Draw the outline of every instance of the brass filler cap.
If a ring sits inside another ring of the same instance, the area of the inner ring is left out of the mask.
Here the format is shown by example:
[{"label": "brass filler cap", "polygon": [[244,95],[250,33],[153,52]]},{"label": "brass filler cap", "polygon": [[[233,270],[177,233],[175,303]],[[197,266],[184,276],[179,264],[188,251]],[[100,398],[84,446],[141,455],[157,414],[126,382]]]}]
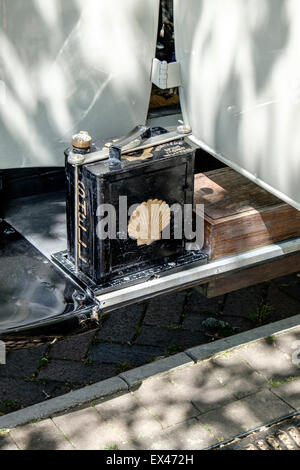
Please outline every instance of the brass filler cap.
[{"label": "brass filler cap", "polygon": [[87,131],[80,131],[80,133],[73,136],[72,139],[72,143],[73,147],[80,149],[88,149],[92,144],[92,138]]}]

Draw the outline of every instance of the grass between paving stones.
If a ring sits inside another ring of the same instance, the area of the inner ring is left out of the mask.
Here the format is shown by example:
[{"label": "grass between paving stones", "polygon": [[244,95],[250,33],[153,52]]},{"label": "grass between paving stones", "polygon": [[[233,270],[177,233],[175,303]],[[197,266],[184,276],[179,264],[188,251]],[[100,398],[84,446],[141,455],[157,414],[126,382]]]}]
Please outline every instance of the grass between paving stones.
[{"label": "grass between paving stones", "polygon": [[[97,338],[97,332],[96,330],[93,338],[90,344],[84,359],[82,359],[82,362],[85,364],[93,364],[94,362],[93,360],[89,358],[91,352],[94,345],[101,342],[102,341]],[[100,325],[101,325],[103,320],[108,317],[108,314],[104,314],[102,318],[101,316],[101,320]]]},{"label": "grass between paving stones", "polygon": [[248,318],[253,323],[255,327],[259,327],[264,325],[268,323],[269,322],[271,317],[274,310],[274,307],[268,303],[268,294],[271,283],[271,281],[266,281],[268,282],[263,283],[262,297],[260,302],[255,312],[251,313]]},{"label": "grass between paving stones", "polygon": [[47,379],[43,379],[36,377],[27,377],[24,379],[26,382],[39,383],[44,385],[49,383],[49,380]]},{"label": "grass between paving stones", "polygon": [[76,448],[73,444],[71,440],[69,438],[60,427],[56,425],[56,426],[58,430],[62,435],[64,438],[65,439],[67,440],[72,447],[73,449],[77,449]]},{"label": "grass between paving stones", "polygon": [[277,381],[269,380],[270,385],[274,388],[277,388],[281,386],[299,379],[299,376],[295,376],[293,377],[289,377],[281,381]]},{"label": "grass between paving stones", "polygon": [[140,334],[141,334],[142,328],[147,311],[147,310],[149,306],[150,302],[149,300],[144,302],[144,310],[141,316],[141,318],[136,328],[132,338],[130,342],[130,344],[133,344]]},{"label": "grass between paving stones", "polygon": [[184,349],[183,347],[176,344],[169,344],[167,348],[167,353],[169,356],[183,351]]},{"label": "grass between paving stones", "polygon": [[216,439],[217,439],[217,441],[221,443],[222,442],[226,439],[222,438],[224,437],[220,437],[216,436],[214,432],[210,429],[208,425],[202,424],[201,423],[202,428],[207,431],[210,435]]},{"label": "grass between paving stones", "polygon": [[29,381],[35,381],[40,382],[41,379],[38,379],[38,377],[43,368],[47,367],[50,361],[49,356],[50,349],[51,347],[51,343],[40,360],[37,371],[33,374],[31,378],[28,377],[24,380]]},{"label": "grass between paving stones", "polygon": [[9,435],[10,433],[10,429],[0,429],[0,436],[2,436]]},{"label": "grass between paving stones", "polygon": [[16,400],[5,400],[1,401],[1,404],[12,411],[15,411],[20,408],[19,402]]},{"label": "grass between paving stones", "polygon": [[[286,288],[284,287],[294,286],[298,284],[300,282],[296,280],[293,281],[288,283],[283,283],[278,286],[281,288]],[[300,278],[300,273],[296,274],[296,276],[299,280]]]},{"label": "grass between paving stones", "polygon": [[270,337],[269,335],[266,339],[265,337],[265,341],[268,345],[272,346],[270,345],[274,345],[275,341],[275,336],[270,335]]},{"label": "grass between paving stones", "polygon": [[125,362],[118,362],[117,365],[117,373],[119,374],[123,372],[125,372],[131,369],[132,369],[133,366],[129,363]]},{"label": "grass between paving stones", "polygon": [[262,304],[257,308],[256,312],[253,313],[249,315],[249,319],[254,323],[254,325],[258,327],[267,324],[270,319],[271,316],[273,311],[274,311],[274,307],[270,305],[264,303],[260,303]]},{"label": "grass between paving stones", "polygon": [[119,450],[118,446],[116,445],[112,445],[110,446],[105,448],[104,450],[109,451],[115,450]]},{"label": "grass between paving stones", "polygon": [[187,310],[188,300],[189,298],[192,294],[193,293],[192,290],[188,290],[190,291],[187,291],[184,301],[181,315],[180,316],[179,323],[179,327],[182,327],[183,323],[187,313],[188,313]]},{"label": "grass between paving stones", "polygon": [[142,326],[138,326],[135,328],[134,337],[135,338],[136,338],[140,335],[142,330]]}]

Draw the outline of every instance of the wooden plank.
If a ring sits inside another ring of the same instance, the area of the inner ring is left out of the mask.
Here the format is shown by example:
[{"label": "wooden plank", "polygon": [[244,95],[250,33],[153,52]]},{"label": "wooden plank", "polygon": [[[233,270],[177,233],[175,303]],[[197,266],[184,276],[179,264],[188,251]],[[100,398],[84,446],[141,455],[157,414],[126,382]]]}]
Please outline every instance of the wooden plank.
[{"label": "wooden plank", "polygon": [[195,204],[204,204],[205,224],[205,248],[211,260],[233,254],[239,253],[292,238],[300,235],[300,212],[270,194],[230,168],[226,168],[195,176]]},{"label": "wooden plank", "polygon": [[250,210],[260,211],[269,207],[275,207],[284,203],[263,189],[230,168],[224,168],[196,175],[195,178],[195,196],[198,202],[206,205],[206,214],[213,220],[223,219],[237,214],[241,214]]},{"label": "wooden plank", "polygon": [[291,255],[272,262],[265,263],[261,265],[239,271],[233,274],[222,277],[209,283],[204,286],[199,286],[197,289],[209,298],[212,298],[232,292],[258,284],[263,282],[268,281],[284,276],[295,273],[300,272],[300,252],[299,254]]}]

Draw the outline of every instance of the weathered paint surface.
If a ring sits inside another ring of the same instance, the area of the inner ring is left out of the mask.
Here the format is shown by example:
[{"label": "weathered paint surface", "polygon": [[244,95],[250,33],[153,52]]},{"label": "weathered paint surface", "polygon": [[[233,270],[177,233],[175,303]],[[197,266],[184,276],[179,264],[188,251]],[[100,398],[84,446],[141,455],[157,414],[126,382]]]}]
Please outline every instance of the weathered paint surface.
[{"label": "weathered paint surface", "polygon": [[300,48],[300,0],[184,0],[175,0],[175,32],[177,60],[181,63],[183,86],[181,93],[184,118],[192,127],[195,141],[218,156],[220,159],[300,210],[300,187],[299,183],[300,163]]},{"label": "weathered paint surface", "polygon": [[152,60],[155,54],[159,6],[158,0],[48,0],[0,0],[0,168],[64,165],[63,151],[69,143],[72,133],[87,129],[95,139],[125,134],[138,124],[143,124],[146,119],[151,89],[150,81]]}]

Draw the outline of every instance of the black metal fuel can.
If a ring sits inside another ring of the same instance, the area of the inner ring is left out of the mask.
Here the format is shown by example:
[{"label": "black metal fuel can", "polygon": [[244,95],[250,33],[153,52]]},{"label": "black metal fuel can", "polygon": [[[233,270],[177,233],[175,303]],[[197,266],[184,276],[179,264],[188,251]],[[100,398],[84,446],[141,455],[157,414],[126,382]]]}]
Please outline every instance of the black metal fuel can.
[{"label": "black metal fuel can", "polygon": [[[75,194],[75,169],[68,161],[69,150],[66,152],[68,243],[68,260],[74,263],[75,246],[77,242],[78,265],[79,271],[97,284],[120,278],[156,266],[165,266],[178,260],[191,257],[187,251],[184,224],[184,208],[193,204],[195,150],[184,138],[141,150],[131,152],[121,156],[119,165],[112,165],[110,159],[82,165],[78,167],[77,191],[78,202],[76,215]],[[103,142],[99,146],[91,147],[89,153],[112,144]],[[74,236],[76,217],[77,219],[77,237]]]}]

